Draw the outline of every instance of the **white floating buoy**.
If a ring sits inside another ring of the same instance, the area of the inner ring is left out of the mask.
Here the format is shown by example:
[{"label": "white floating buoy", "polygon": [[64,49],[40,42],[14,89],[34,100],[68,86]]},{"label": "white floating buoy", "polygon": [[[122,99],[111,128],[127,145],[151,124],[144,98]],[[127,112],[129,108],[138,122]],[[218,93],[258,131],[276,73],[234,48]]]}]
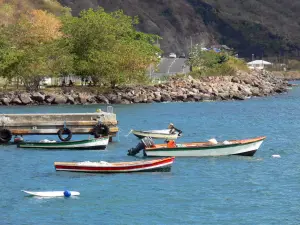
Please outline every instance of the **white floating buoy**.
[{"label": "white floating buoy", "polygon": [[281,156],[279,155],[272,155],[273,158],[281,158]]}]

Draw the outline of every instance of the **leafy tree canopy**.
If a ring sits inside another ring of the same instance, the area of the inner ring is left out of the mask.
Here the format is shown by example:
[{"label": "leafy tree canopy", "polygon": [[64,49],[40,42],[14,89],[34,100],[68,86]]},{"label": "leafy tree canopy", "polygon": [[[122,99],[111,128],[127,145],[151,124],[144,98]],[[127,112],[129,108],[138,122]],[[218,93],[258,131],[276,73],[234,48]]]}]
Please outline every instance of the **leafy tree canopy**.
[{"label": "leafy tree canopy", "polygon": [[63,19],[63,31],[67,37],[66,40],[71,47],[75,60],[74,67],[78,75],[91,76],[96,84],[98,81],[107,82],[113,87],[117,84],[132,82],[137,82],[145,79],[145,72],[150,63],[157,63],[159,58],[155,57],[155,53],[160,53],[160,49],[153,45],[157,36],[136,31],[135,26],[138,22],[137,17],[131,17],[124,14],[121,10],[109,13],[106,13],[102,7],[96,10],[90,9],[86,11],[82,11],[79,17],[70,17],[68,16]]}]

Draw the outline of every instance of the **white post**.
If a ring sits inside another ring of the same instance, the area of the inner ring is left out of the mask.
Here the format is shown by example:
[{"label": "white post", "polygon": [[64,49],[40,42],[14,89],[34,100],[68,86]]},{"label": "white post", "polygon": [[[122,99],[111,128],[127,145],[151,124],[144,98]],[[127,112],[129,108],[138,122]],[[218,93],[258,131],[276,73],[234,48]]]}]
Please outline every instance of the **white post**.
[{"label": "white post", "polygon": [[152,76],[152,64],[150,64],[150,79]]}]

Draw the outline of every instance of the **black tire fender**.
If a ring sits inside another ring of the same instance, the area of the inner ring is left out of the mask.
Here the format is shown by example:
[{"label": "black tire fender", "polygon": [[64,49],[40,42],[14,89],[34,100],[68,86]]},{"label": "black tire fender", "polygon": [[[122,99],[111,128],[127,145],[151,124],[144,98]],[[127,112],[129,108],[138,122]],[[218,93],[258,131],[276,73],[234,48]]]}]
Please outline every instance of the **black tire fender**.
[{"label": "black tire fender", "polygon": [[5,128],[0,128],[0,143],[7,143],[11,140],[12,136],[12,134],[10,130]]},{"label": "black tire fender", "polygon": [[109,127],[103,124],[99,124],[95,126],[93,130],[93,134],[95,138],[103,137],[104,136],[108,136],[109,134]]},{"label": "black tire fender", "polygon": [[[70,129],[68,128],[62,128],[58,130],[58,136],[61,141],[70,141],[72,137],[72,133]],[[63,135],[67,135],[65,134],[69,135],[65,138],[64,139]]]}]

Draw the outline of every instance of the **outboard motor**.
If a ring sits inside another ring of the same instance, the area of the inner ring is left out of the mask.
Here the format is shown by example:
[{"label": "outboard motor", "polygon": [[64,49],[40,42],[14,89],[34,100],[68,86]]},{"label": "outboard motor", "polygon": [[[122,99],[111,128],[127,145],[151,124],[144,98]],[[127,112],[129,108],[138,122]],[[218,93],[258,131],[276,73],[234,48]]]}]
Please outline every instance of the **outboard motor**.
[{"label": "outboard motor", "polygon": [[[143,150],[147,147],[151,147],[154,146],[154,143],[151,137],[146,137],[144,138],[139,142],[135,148],[130,148],[132,149],[128,150],[128,154],[127,155],[131,156],[135,156],[137,154],[142,150]],[[145,156],[145,153],[144,154]]]}]

